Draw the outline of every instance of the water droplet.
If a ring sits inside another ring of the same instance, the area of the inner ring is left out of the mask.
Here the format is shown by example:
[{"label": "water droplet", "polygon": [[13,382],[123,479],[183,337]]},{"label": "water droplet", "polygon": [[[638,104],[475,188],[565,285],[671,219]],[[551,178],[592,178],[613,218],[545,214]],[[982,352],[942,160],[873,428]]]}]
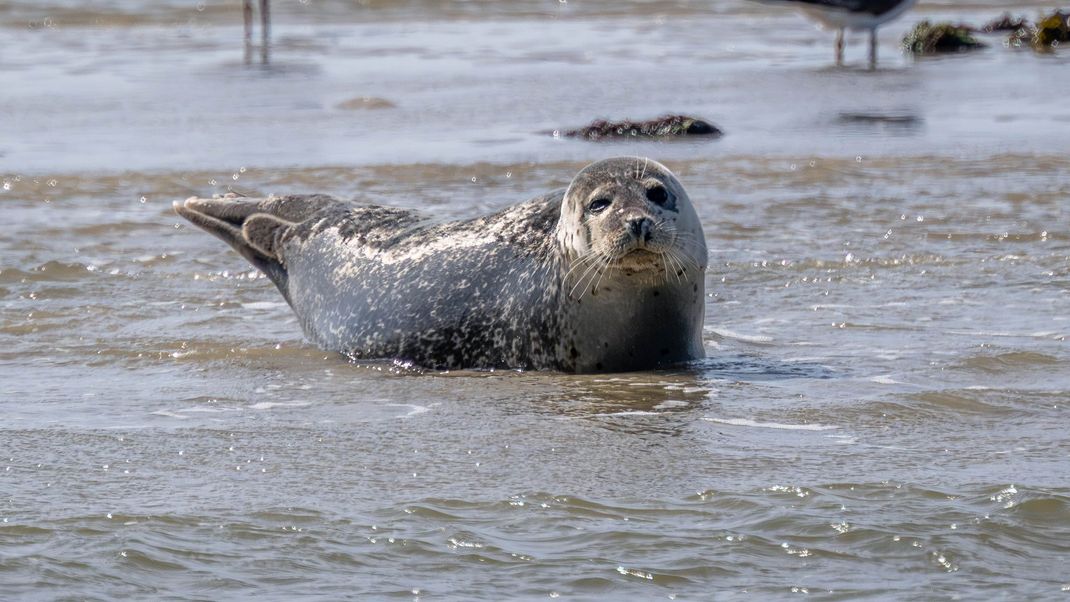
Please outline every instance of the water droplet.
[{"label": "water droplet", "polygon": [[3,183],[3,190],[6,191],[10,191],[12,187],[12,185],[10,181],[6,180]]},{"label": "water droplet", "polygon": [[141,204],[145,204],[147,202],[147,198],[145,196],[141,196],[139,200],[139,201]]},{"label": "water droplet", "polygon": [[215,186],[217,185],[217,181],[215,179],[211,179],[209,182],[210,185]]}]

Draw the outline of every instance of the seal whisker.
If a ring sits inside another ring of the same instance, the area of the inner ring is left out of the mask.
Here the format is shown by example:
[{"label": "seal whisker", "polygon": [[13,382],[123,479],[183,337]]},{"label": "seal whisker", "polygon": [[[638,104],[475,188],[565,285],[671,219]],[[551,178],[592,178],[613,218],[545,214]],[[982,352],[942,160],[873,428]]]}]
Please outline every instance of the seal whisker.
[{"label": "seal whisker", "polygon": [[680,261],[680,259],[669,249],[667,254],[674,266],[673,271],[676,277],[677,283],[681,282],[681,273],[686,273],[686,270]]},{"label": "seal whisker", "polygon": [[589,253],[579,256],[571,262],[570,267],[562,276],[562,281],[565,281],[576,269],[597,259],[597,253],[589,252]]},{"label": "seal whisker", "polygon": [[[576,289],[582,286],[592,270],[596,270],[599,263],[599,256],[596,254],[585,256],[585,259],[582,263],[578,262],[574,269],[579,267],[583,268],[576,277],[575,281],[567,297],[571,298],[575,292]],[[563,278],[561,283],[567,285],[567,281]]]},{"label": "seal whisker", "polygon": [[690,251],[694,250],[697,251],[705,247],[705,241],[697,240],[693,234],[685,231],[677,234],[676,239],[678,250],[682,252],[679,257],[685,260],[691,265],[697,269],[699,268],[699,264],[691,255]]},{"label": "seal whisker", "polygon": [[692,262],[697,264],[690,255],[689,251],[698,250],[696,247],[703,245],[685,232],[677,236],[674,248],[681,252],[681,256]]},{"label": "seal whisker", "polygon": [[569,297],[573,299],[573,294],[577,288],[583,287],[579,296],[574,298],[577,300],[582,300],[586,293],[590,288],[591,283],[598,274],[601,267],[601,261],[594,263],[583,273],[570,293]]},{"label": "seal whisker", "polygon": [[[603,268],[599,274],[597,280],[591,289],[597,289],[598,286],[608,270],[609,265],[612,260],[607,255],[603,265]],[[582,299],[582,293],[581,296]]]},{"label": "seal whisker", "polygon": [[604,258],[608,257],[601,253],[596,253],[592,252],[591,254],[593,257],[588,267],[582,272],[569,294],[570,299],[577,288],[583,285],[584,289],[579,298],[580,300],[584,296],[589,285],[594,277],[599,274],[599,269],[609,264],[607,259],[603,265]]},{"label": "seal whisker", "polygon": [[662,260],[662,265],[664,273],[664,283],[668,284],[670,278],[668,252],[664,251],[659,254]]}]

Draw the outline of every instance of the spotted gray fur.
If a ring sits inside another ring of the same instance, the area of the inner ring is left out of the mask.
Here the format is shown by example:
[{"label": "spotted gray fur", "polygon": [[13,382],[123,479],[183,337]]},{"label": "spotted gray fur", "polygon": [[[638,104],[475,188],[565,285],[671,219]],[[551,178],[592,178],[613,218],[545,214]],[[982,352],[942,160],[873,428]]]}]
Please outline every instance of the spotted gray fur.
[{"label": "spotted gray fur", "polygon": [[708,259],[700,223],[684,188],[667,168],[645,158],[615,158],[584,167],[568,187],[484,217],[438,224],[417,211],[347,203],[321,194],[254,199],[230,196],[212,199],[191,198],[174,206],[180,215],[227,242],[273,280],[296,313],[308,338],[325,349],[342,352],[355,359],[392,358],[435,369],[496,368],[598,372],[649,369],[703,357],[701,334],[704,311],[704,273]]}]

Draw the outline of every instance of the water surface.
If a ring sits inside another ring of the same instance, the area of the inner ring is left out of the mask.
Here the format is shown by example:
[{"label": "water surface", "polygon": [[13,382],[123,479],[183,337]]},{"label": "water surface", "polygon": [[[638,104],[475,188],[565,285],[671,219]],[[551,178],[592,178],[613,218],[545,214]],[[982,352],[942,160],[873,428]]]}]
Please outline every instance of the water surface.
[{"label": "water surface", "polygon": [[[982,22],[1004,10],[1000,2],[929,3],[881,30],[882,69],[866,73],[864,37],[852,38],[847,69],[831,69],[832,37],[789,11],[736,2],[401,3],[277,2],[271,65],[243,65],[238,3],[114,0],[86,9],[76,2],[7,3],[0,60],[0,216],[0,588],[6,598],[387,599],[765,599],[807,594],[824,598],[1053,598],[1070,589],[1070,445],[1064,432],[1070,393],[1070,117],[1066,53],[1043,56],[994,45],[976,54],[914,62],[893,49],[897,38],[920,18]],[[673,371],[591,376],[530,373],[421,373],[386,361],[355,365],[309,346],[279,293],[235,253],[172,214],[169,202],[194,194],[320,191],[462,218],[493,211],[564,184],[587,162],[615,154],[644,154],[663,160],[681,177],[702,217],[710,252],[704,360]],[[670,110],[703,115],[728,132],[716,142],[586,144],[547,133],[602,117],[652,117]],[[1016,9],[1028,16],[1055,4],[1038,2]]]}]

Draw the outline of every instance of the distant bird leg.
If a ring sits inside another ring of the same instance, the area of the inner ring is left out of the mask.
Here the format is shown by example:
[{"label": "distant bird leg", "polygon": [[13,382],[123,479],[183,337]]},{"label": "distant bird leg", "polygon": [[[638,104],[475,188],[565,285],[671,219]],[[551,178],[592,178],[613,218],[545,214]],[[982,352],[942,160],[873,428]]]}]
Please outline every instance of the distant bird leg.
[{"label": "distant bird leg", "polygon": [[863,32],[868,30],[870,34],[870,45],[869,54],[871,71],[876,68],[877,54],[877,28],[881,25],[897,18],[913,6],[917,0],[758,0],[758,2],[788,5],[801,9],[807,16],[820,23],[823,27],[836,30],[835,54],[837,66],[844,66],[845,40],[846,30]]},{"label": "distant bird leg", "polygon": [[876,27],[870,28],[869,64],[870,70],[875,70],[877,63],[877,53],[878,47],[877,42]]},{"label": "distant bird leg", "polygon": [[838,66],[842,66],[844,62],[845,34],[845,29],[841,27],[837,31],[837,35],[835,44],[836,64]]},{"label": "distant bird leg", "polygon": [[243,0],[244,39],[244,64],[250,64],[252,59],[252,39],[253,13],[252,0]]},{"label": "distant bird leg", "polygon": [[270,33],[270,17],[269,0],[260,0],[261,25],[262,31],[261,60],[263,64],[269,63],[269,49],[270,45],[269,41]]}]

